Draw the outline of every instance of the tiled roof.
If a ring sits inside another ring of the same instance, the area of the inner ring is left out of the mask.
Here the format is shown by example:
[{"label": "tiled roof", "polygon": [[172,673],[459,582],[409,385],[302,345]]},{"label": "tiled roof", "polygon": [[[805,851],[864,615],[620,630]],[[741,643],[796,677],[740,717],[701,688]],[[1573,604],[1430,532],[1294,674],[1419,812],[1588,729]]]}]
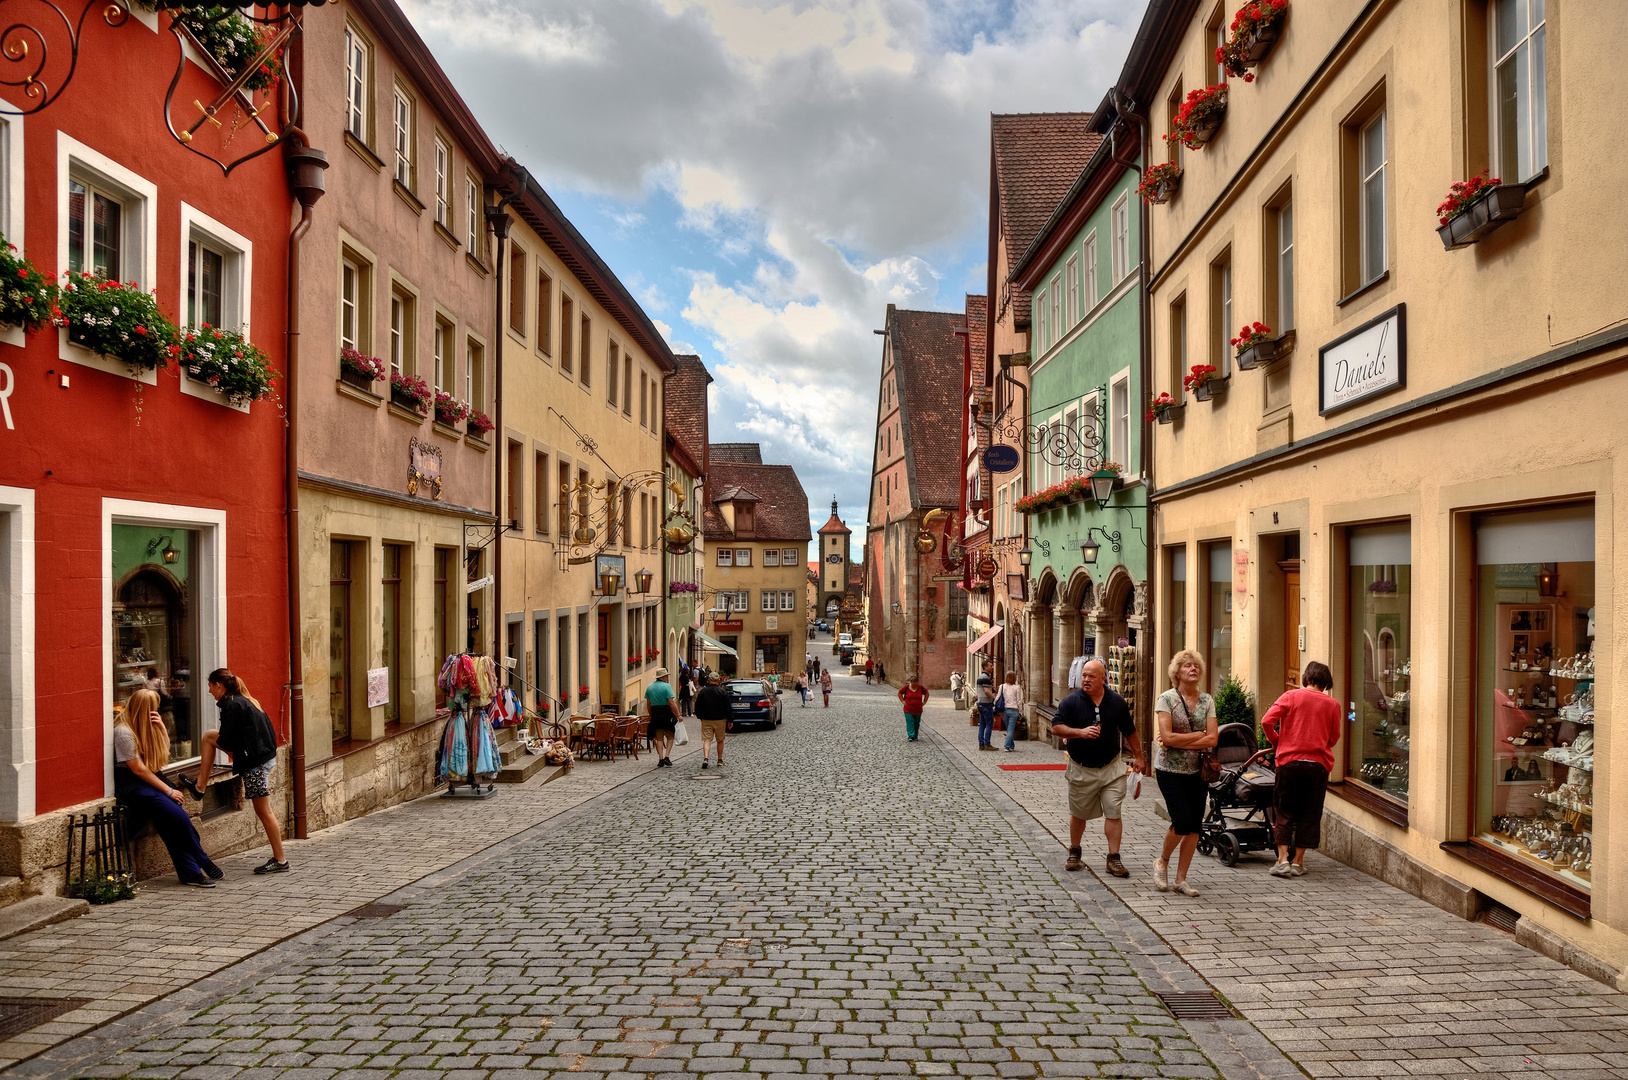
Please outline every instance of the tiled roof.
[{"label": "tiled roof", "polygon": [[[996,114],[991,117],[993,168],[1001,218],[1005,223],[1007,265],[1012,267],[1028,248],[1101,141],[1101,135],[1087,131],[1092,113],[1042,113],[1038,114]],[[1013,290],[1013,316],[1016,323],[1028,322],[1030,294]]]},{"label": "tiled roof", "polygon": [[710,461],[716,461],[763,465],[760,443],[721,443],[709,445]]},{"label": "tiled roof", "polygon": [[699,357],[693,354],[675,355],[676,370],[665,379],[665,430],[694,462],[704,469],[708,442],[708,386],[713,380]]},{"label": "tiled roof", "polygon": [[825,524],[818,530],[818,534],[851,534],[851,530],[838,517],[836,502],[833,498],[831,516]]},{"label": "tiled roof", "polygon": [[900,409],[905,426],[905,448],[912,485],[912,508],[959,506],[962,401],[961,396],[963,371],[967,347],[966,338],[955,331],[966,327],[965,313],[894,310],[889,328],[893,362],[896,368]]},{"label": "tiled roof", "polygon": [[[813,538],[809,523],[807,498],[794,469],[786,465],[770,465],[721,461],[714,454],[705,483],[709,504],[721,497],[710,493],[742,489],[753,493],[759,500],[755,507],[753,541],[807,541]],[[721,514],[709,505],[702,516],[706,538],[727,540],[736,538]]]}]

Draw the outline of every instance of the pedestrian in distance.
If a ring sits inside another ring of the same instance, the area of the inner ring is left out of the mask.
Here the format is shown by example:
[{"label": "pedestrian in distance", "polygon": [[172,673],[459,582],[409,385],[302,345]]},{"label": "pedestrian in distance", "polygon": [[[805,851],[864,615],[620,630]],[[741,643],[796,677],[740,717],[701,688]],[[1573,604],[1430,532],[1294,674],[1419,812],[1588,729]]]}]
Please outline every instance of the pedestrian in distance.
[{"label": "pedestrian in distance", "polygon": [[1301,687],[1282,694],[1262,718],[1262,731],[1275,749],[1274,834],[1279,859],[1270,872],[1278,877],[1297,877],[1305,874],[1304,857],[1306,851],[1320,846],[1320,821],[1333,760],[1332,750],[1341,735],[1341,709],[1332,695],[1333,681],[1329,667],[1315,660],[1304,668]]},{"label": "pedestrian in distance", "polygon": [[166,847],[181,883],[198,888],[213,888],[224,872],[203,852],[197,831],[182,804],[182,793],[165,782],[160,775],[169,760],[170,736],[159,710],[161,699],[156,690],[142,689],[135,692],[114,719],[113,737],[115,798],[125,811],[132,831],[150,823]]},{"label": "pedestrian in distance", "polygon": [[865,665],[865,677],[867,685],[873,685],[874,669],[874,665],[871,659],[867,659]]},{"label": "pedestrian in distance", "polygon": [[830,695],[832,691],[832,677],[828,668],[820,674],[820,686],[823,697],[824,707],[829,708]]},{"label": "pedestrian in distance", "polygon": [[708,747],[716,744],[715,759],[718,767],[723,767],[722,748],[732,707],[730,696],[722,685],[722,676],[714,674],[696,696],[695,711],[702,724],[702,770],[708,769]]},{"label": "pedestrian in distance", "polygon": [[796,687],[800,695],[801,701],[801,707],[807,707],[809,697],[810,687],[809,681],[806,673],[799,673],[796,683]]},{"label": "pedestrian in distance", "polygon": [[[1200,895],[1187,881],[1188,872],[1199,838],[1209,794],[1200,774],[1201,753],[1218,745],[1218,726],[1212,697],[1198,690],[1204,674],[1204,662],[1196,651],[1184,648],[1173,657],[1167,672],[1173,687],[1160,695],[1155,704],[1158,744],[1154,765],[1155,776],[1171,820],[1163,842],[1161,855],[1155,867],[1155,887],[1160,891],[1171,889],[1191,898]],[[1179,846],[1179,860],[1174,885],[1169,883],[1169,861]]]},{"label": "pedestrian in distance", "polygon": [[658,757],[657,768],[672,767],[670,755],[676,734],[676,719],[673,714],[674,690],[668,682],[669,670],[663,667],[656,670],[653,681],[644,694],[647,710],[649,735]]},{"label": "pedestrian in distance", "polygon": [[695,689],[695,675],[692,669],[686,667],[680,671],[679,680],[679,701],[681,714],[684,718],[691,716]]},{"label": "pedestrian in distance", "polygon": [[1001,697],[1004,710],[1003,719],[1005,730],[1004,752],[1015,752],[1015,737],[1024,701],[1023,692],[1018,682],[1017,672],[1013,670],[1007,673],[1006,681],[1001,688]]},{"label": "pedestrian in distance", "polygon": [[271,848],[271,857],[263,864],[254,868],[256,874],[282,873],[291,869],[285,858],[281,838],[281,827],[270,805],[270,778],[276,762],[276,736],[266,713],[251,695],[245,683],[226,668],[220,668],[208,674],[208,690],[218,703],[220,718],[218,730],[205,733],[201,743],[199,769],[194,777],[178,776],[179,785],[195,799],[202,800],[202,788],[210,784],[209,774],[217,750],[230,756],[232,772],[243,779],[244,791],[264,829]]},{"label": "pedestrian in distance", "polygon": [[992,750],[993,720],[996,696],[993,662],[985,660],[976,682],[976,702],[979,713],[978,746],[979,751]]},{"label": "pedestrian in distance", "polygon": [[881,660],[877,660],[875,668],[876,680],[878,684],[886,685],[886,679],[885,666]]},{"label": "pedestrian in distance", "polygon": [[1130,875],[1119,854],[1123,830],[1122,809],[1127,787],[1127,771],[1123,756],[1128,748],[1134,759],[1131,767],[1138,775],[1145,771],[1143,753],[1128,704],[1121,696],[1106,687],[1106,664],[1094,657],[1083,666],[1080,688],[1069,693],[1060,704],[1051,731],[1066,740],[1069,759],[1066,768],[1070,822],[1070,844],[1065,870],[1078,870],[1083,866],[1081,841],[1086,822],[1102,816],[1107,849],[1106,870],[1117,878]]},{"label": "pedestrian in distance", "polygon": [[909,741],[917,741],[923,709],[930,696],[928,689],[920,683],[917,675],[912,673],[898,692],[898,697],[902,705],[905,717],[907,737]]},{"label": "pedestrian in distance", "polygon": [[961,672],[957,671],[950,675],[950,687],[952,698],[952,703],[957,710],[963,707],[965,679]]}]

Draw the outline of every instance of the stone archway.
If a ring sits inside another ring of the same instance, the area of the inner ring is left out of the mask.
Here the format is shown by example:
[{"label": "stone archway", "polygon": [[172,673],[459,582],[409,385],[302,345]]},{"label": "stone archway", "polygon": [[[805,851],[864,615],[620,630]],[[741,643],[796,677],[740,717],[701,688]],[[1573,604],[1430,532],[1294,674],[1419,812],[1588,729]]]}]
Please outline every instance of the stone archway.
[{"label": "stone archway", "polygon": [[1094,605],[1095,586],[1089,573],[1082,567],[1076,567],[1053,607],[1053,639],[1057,653],[1057,662],[1053,669],[1054,700],[1060,701],[1069,691],[1068,677],[1072,659],[1082,653],[1083,638],[1090,635],[1087,629],[1087,614]]},{"label": "stone archway", "polygon": [[1150,679],[1152,670],[1150,653],[1153,647],[1147,612],[1147,583],[1136,581],[1122,563],[1112,568],[1099,589],[1097,608],[1091,613],[1099,636],[1099,655],[1108,655],[1108,648],[1123,638],[1136,647],[1136,694],[1131,702],[1133,715],[1145,744],[1151,745],[1151,711],[1149,707],[1153,685]]},{"label": "stone archway", "polygon": [[1051,706],[1058,700],[1056,692],[1057,642],[1053,610],[1058,590],[1058,583],[1052,568],[1046,567],[1035,587],[1034,600],[1026,606],[1025,615],[1028,624],[1025,687],[1036,704]]}]

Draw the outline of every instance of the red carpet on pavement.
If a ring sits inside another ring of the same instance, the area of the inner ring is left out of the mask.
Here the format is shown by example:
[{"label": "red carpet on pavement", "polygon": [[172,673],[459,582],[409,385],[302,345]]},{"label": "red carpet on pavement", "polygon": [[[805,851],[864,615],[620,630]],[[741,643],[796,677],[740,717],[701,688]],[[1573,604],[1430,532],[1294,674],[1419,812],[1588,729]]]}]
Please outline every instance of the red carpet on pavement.
[{"label": "red carpet on pavement", "polygon": [[1006,771],[1062,771],[1066,769],[1066,764],[1018,764],[1004,765],[998,767]]}]

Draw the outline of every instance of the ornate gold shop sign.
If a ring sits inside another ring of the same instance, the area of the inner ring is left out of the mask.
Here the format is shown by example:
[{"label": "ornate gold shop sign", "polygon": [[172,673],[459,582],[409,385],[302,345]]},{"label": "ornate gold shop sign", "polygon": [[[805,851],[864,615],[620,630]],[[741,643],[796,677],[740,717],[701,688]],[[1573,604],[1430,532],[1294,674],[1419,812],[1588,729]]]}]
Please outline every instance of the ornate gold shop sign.
[{"label": "ornate gold shop sign", "polygon": [[407,494],[414,496],[425,494],[433,501],[440,501],[442,497],[442,450],[438,447],[421,441],[415,436],[409,443],[409,460]]}]

